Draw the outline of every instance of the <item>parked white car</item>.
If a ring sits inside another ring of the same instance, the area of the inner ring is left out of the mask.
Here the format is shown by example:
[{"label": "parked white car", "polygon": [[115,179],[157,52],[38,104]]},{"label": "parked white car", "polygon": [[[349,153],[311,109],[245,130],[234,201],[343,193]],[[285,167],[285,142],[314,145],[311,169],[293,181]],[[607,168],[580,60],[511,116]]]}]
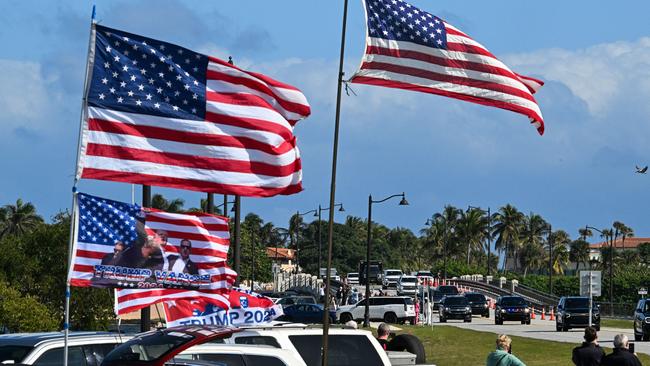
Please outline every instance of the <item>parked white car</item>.
[{"label": "parked white car", "polygon": [[402,275],[399,279],[397,285],[397,291],[400,296],[406,295],[411,296],[415,296],[417,292],[418,278],[415,276],[406,275]]},{"label": "parked white car", "polygon": [[399,279],[403,274],[402,270],[396,269],[386,269],[383,273],[383,278],[382,285],[384,289],[386,289],[392,287],[396,287]]},{"label": "parked white car", "polygon": [[298,356],[290,350],[256,344],[225,344],[205,343],[199,345],[193,346],[174,357],[175,360],[194,360],[215,362],[215,365],[239,365],[298,366],[306,366],[306,363]]},{"label": "parked white car", "polygon": [[[408,321],[413,322],[415,315],[414,303],[412,297],[400,296],[379,296],[370,298],[369,307],[369,314],[370,320],[374,320],[383,321],[387,323],[395,323]],[[365,299],[353,305],[340,306],[337,312],[337,320],[341,323],[345,323],[350,320],[360,321],[364,319],[365,313],[365,307],[366,301]]]}]

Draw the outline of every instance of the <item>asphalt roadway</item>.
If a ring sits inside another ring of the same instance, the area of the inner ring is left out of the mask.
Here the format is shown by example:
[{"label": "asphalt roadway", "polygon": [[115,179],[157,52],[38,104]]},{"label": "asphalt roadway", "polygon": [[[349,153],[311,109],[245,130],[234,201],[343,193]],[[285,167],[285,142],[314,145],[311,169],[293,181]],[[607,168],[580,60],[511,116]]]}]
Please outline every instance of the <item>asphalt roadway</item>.
[{"label": "asphalt roadway", "polygon": [[[505,321],[503,325],[495,325],[494,320],[493,309],[489,318],[482,318],[475,315],[470,323],[464,323],[463,320],[449,320],[445,323],[439,323],[439,319],[436,312],[433,316],[433,326],[447,325],[467,329],[486,332],[538,339],[571,343],[577,345],[582,344],[584,331],[582,328],[572,329],[566,332],[557,332],[555,328],[555,321],[541,320],[539,316],[531,320],[531,325],[523,325],[519,322]],[[635,343],[635,352],[642,353],[650,355],[650,342],[634,341],[634,336],[632,328],[625,329],[602,327],[599,333],[598,331],[599,343],[604,347],[613,348],[613,340],[615,335],[621,333],[626,334],[630,340]]]}]

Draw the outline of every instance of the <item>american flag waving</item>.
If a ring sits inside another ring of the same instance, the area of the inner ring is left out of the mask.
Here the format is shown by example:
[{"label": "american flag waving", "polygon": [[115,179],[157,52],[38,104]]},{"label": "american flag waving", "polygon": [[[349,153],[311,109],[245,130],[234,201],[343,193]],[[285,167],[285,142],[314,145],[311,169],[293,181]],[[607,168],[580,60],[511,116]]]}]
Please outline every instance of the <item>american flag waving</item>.
[{"label": "american flag waving", "polygon": [[296,88],[263,75],[243,70],[219,59],[168,43],[94,24],[91,53],[92,73],[89,84],[77,174],[77,178],[99,179],[235,195],[265,197],[280,194],[293,194],[302,190],[301,162],[293,127],[296,122],[310,114],[310,107],[304,95]]},{"label": "american flag waving", "polygon": [[532,95],[543,85],[542,81],[514,73],[479,43],[445,21],[401,0],[365,0],[367,27],[366,49],[360,69],[352,78],[350,82],[418,91],[435,94],[508,110],[527,115],[540,134],[544,133],[544,124],[540,108]]}]

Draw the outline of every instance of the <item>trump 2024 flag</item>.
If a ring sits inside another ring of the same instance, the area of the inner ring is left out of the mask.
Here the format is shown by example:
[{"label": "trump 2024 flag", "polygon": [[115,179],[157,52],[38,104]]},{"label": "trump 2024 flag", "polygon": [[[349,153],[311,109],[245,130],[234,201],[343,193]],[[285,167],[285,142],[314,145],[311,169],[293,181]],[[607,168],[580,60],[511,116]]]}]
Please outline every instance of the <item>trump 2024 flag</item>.
[{"label": "trump 2024 flag", "polygon": [[539,80],[516,74],[479,43],[445,21],[402,0],[364,0],[367,22],[366,50],[359,71],[351,78],[351,82],[430,93],[508,110],[528,116],[540,135],[544,133],[544,123],[541,111],[533,95],[544,83]]},{"label": "trump 2024 flag", "polygon": [[198,53],[173,44],[94,24],[91,36],[90,70],[76,178],[107,180],[225,194],[261,197],[293,194],[302,191],[301,159],[293,129],[296,122],[310,115],[310,107],[305,96],[296,88],[258,73],[246,71],[214,57]]}]

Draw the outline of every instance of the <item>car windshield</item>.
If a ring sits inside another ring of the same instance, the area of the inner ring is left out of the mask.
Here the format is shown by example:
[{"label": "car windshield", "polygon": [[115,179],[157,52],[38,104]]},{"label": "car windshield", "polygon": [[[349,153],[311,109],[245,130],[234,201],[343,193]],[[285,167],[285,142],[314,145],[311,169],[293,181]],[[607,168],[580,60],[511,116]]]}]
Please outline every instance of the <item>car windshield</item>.
[{"label": "car windshield", "polygon": [[567,298],[565,303],[565,307],[568,308],[588,308],[589,306],[589,302],[588,298]]},{"label": "car windshield", "polygon": [[474,302],[485,301],[485,296],[481,294],[466,294],[465,297],[470,301]]},{"label": "car windshield", "polygon": [[443,296],[442,292],[438,290],[433,290],[433,292],[432,297],[435,298],[439,298]]},{"label": "car windshield", "polygon": [[462,297],[449,297],[444,300],[446,306],[447,305],[467,305],[468,302],[466,298]]},{"label": "car windshield", "polygon": [[398,276],[402,275],[402,272],[400,271],[387,271],[386,274],[388,276]]},{"label": "car windshield", "polygon": [[359,274],[357,273],[349,273],[348,276],[350,278],[358,278],[359,276]]},{"label": "car windshield", "polygon": [[443,294],[458,294],[458,289],[454,286],[440,286],[439,289]]},{"label": "car windshield", "polygon": [[433,274],[430,272],[418,272],[417,276],[424,276],[433,277]]},{"label": "car windshield", "polygon": [[170,332],[168,333],[154,332],[133,339],[117,347],[105,357],[103,365],[119,365],[127,361],[150,361],[158,359],[177,347],[194,339],[193,335],[179,332]]},{"label": "car windshield", "polygon": [[402,282],[415,283],[417,279],[416,278],[408,277],[410,278],[405,277],[403,278],[401,278],[400,281]]},{"label": "car windshield", "polygon": [[4,361],[13,361],[13,363],[20,363],[23,359],[33,348],[29,346],[5,345],[6,346],[0,346],[0,363],[4,363]]},{"label": "car windshield", "polygon": [[502,299],[502,303],[501,301],[502,306],[519,306],[526,305],[526,303],[524,299],[520,297],[507,297]]}]

